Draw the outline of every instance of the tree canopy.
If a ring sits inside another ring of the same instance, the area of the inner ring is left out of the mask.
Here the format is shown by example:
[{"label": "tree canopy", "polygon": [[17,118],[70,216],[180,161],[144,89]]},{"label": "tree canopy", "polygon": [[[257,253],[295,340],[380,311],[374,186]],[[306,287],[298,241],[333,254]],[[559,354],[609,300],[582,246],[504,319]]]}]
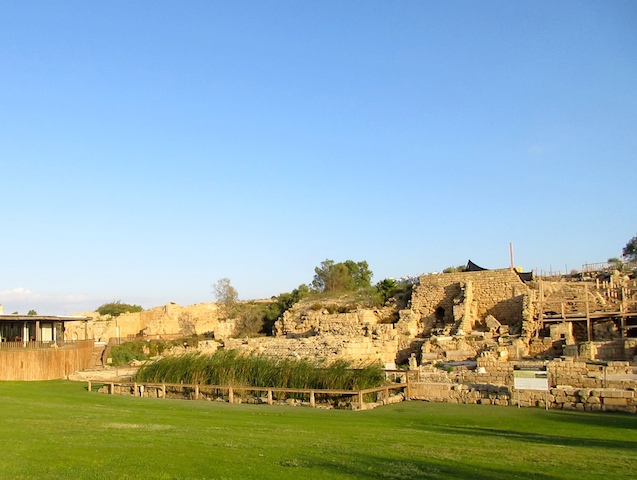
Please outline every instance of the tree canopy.
[{"label": "tree canopy", "polygon": [[465,272],[467,267],[465,266],[467,265],[461,265],[457,266],[451,266],[444,269],[443,268],[443,273],[452,273]]},{"label": "tree canopy", "polygon": [[116,317],[122,314],[127,313],[141,312],[143,310],[141,306],[122,303],[120,299],[119,300],[104,304],[97,308],[97,312],[101,315],[110,315]]},{"label": "tree canopy", "polygon": [[630,261],[637,261],[637,236],[635,236],[627,243],[622,252],[625,258]]},{"label": "tree canopy", "polygon": [[214,294],[217,302],[229,308],[233,306],[237,302],[238,298],[238,293],[236,289],[232,286],[229,278],[221,278],[216,282],[212,285]]},{"label": "tree canopy", "polygon": [[360,288],[366,288],[371,286],[371,279],[373,274],[366,261],[356,262],[349,260],[342,262],[336,263],[332,260],[326,259],[320,266],[315,268],[315,273],[312,285],[313,289],[319,292],[342,291],[349,291],[356,290]]},{"label": "tree canopy", "polygon": [[387,302],[388,299],[392,297],[398,288],[398,284],[394,280],[390,278],[386,278],[376,284],[376,288],[380,295],[383,303]]}]

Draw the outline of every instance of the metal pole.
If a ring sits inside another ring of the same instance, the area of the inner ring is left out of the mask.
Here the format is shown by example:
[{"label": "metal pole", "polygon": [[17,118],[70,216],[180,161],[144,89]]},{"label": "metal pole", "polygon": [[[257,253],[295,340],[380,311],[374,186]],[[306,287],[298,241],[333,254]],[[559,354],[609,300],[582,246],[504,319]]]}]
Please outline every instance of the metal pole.
[{"label": "metal pole", "polygon": [[510,247],[510,265],[512,270],[516,269],[515,268],[514,260],[514,256],[513,245],[511,241],[509,245]]}]

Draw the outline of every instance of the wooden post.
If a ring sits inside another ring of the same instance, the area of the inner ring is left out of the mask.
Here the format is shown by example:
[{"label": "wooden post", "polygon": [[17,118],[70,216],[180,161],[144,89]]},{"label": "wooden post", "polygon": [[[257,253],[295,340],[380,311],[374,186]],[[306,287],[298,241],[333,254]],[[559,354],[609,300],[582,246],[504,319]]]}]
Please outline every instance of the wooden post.
[{"label": "wooden post", "polygon": [[388,403],[390,396],[389,391],[389,387],[387,386],[384,391],[384,397],[386,401],[386,403]]},{"label": "wooden post", "polygon": [[229,387],[229,394],[228,392],[229,399],[229,403],[234,403],[234,395],[233,388],[231,387]]},{"label": "wooden post", "polygon": [[626,297],[625,293],[626,287],[621,287],[621,299],[620,312],[622,313],[626,312]]},{"label": "wooden post", "polygon": [[588,287],[585,286],[585,309],[586,313],[587,331],[587,337],[589,342],[592,341],[591,325],[590,312],[589,302]]},{"label": "wooden post", "polygon": [[199,386],[197,383],[195,386],[195,399],[196,401],[199,397]]},{"label": "wooden post", "polygon": [[114,394],[114,384],[112,381],[110,384],[110,392],[109,392],[110,394]]},{"label": "wooden post", "polygon": [[88,392],[91,392],[92,388],[91,382],[89,379],[88,381],[87,384],[88,382],[87,388]]},{"label": "wooden post", "polygon": [[270,389],[268,389],[267,394],[268,404],[271,405],[273,404],[273,399],[272,390]]},{"label": "wooden post", "polygon": [[410,382],[409,375],[409,371],[407,371],[406,378],[405,398],[405,400],[411,400]]},{"label": "wooden post", "polygon": [[315,395],[314,390],[311,390],[310,395],[310,403],[311,407],[315,407],[316,406],[315,401]]},{"label": "wooden post", "polygon": [[166,398],[166,387],[165,383],[162,383],[162,390],[163,398]]},{"label": "wooden post", "polygon": [[134,383],[133,396],[136,397],[137,395],[137,383]]},{"label": "wooden post", "polygon": [[358,392],[359,409],[363,410],[363,395],[360,389]]},{"label": "wooden post", "polygon": [[540,295],[539,306],[538,311],[539,309],[539,326],[536,330],[536,338],[540,338],[539,337],[540,330],[543,330],[544,326],[544,292],[543,281],[544,280],[540,279],[539,284]]}]

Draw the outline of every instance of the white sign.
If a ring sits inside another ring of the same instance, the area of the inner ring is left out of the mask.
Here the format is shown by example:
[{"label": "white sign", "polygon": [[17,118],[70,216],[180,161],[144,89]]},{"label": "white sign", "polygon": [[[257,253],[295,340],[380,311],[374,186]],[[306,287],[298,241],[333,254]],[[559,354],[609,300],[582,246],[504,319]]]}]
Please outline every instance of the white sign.
[{"label": "white sign", "polygon": [[513,372],[514,376],[514,388],[517,390],[534,390],[549,391],[549,385],[548,372],[544,371],[517,370]]}]

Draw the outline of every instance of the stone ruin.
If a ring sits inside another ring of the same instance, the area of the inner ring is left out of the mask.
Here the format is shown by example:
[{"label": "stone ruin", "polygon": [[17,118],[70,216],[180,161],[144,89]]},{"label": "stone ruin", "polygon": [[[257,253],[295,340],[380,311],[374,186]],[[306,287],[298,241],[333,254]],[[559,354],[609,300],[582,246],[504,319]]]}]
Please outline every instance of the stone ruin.
[{"label": "stone ruin", "polygon": [[[595,341],[584,338],[576,323],[568,321],[547,323],[542,321],[555,298],[566,299],[566,304],[574,304],[572,290],[582,291],[582,285],[573,285],[568,282],[525,282],[517,272],[511,269],[421,275],[413,287],[409,301],[402,305],[393,305],[378,309],[351,308],[343,313],[335,313],[339,305],[329,308],[306,301],[299,302],[275,323],[276,338],[244,340],[241,348],[268,354],[327,358],[339,355],[361,362],[378,360],[386,364],[403,364],[415,356],[419,365],[458,361],[474,361],[481,355],[493,355],[504,361],[531,358],[550,358],[567,355],[586,360],[632,360],[635,355],[635,340],[623,337],[612,319],[598,319],[593,322],[591,335]],[[590,300],[588,307],[592,311],[603,307],[603,300],[598,293],[589,292]],[[346,297],[341,300],[341,306],[347,303]]]},{"label": "stone ruin", "polygon": [[[511,405],[516,401],[512,387],[512,370],[522,362],[553,371],[553,388],[548,394],[527,392],[516,399],[523,404],[587,410],[612,409],[635,412],[637,408],[635,357],[637,350],[636,324],[637,285],[634,281],[617,274],[610,278],[610,283],[591,280],[575,282],[567,281],[524,280],[512,269],[422,275],[402,299],[375,309],[363,308],[352,293],[324,302],[304,298],[281,316],[274,325],[274,337],[235,338],[235,322],[227,318],[219,305],[206,303],[183,307],[173,304],[115,318],[94,316],[90,322],[69,326],[66,335],[81,339],[86,334],[104,342],[111,337],[207,334],[225,348],[277,357],[307,358],[329,362],[341,358],[360,364],[379,362],[389,370],[401,364],[418,373],[419,386],[414,386],[415,396],[424,400]],[[619,380],[606,379],[608,367]],[[605,369],[602,379],[599,369],[602,363]],[[185,353],[173,348],[172,354]]]},{"label": "stone ruin", "polygon": [[102,316],[95,312],[87,312],[80,314],[91,319],[87,322],[68,322],[66,326],[65,337],[69,340],[92,338],[97,342],[107,342],[112,338],[120,338],[143,337],[149,339],[170,336],[180,336],[203,335],[208,334],[212,337],[219,339],[233,335],[235,328],[234,322],[226,318],[221,307],[214,303],[203,303],[187,306],[181,306],[172,302],[162,306],[156,307],[140,312],[126,313],[114,318],[109,315]]},{"label": "stone ruin", "polygon": [[[389,366],[408,363],[421,365],[474,360],[488,354],[503,361],[566,356],[584,360],[634,360],[636,339],[624,337],[613,318],[597,318],[590,326],[588,338],[580,322],[549,320],[558,301],[562,310],[572,308],[584,284],[575,282],[523,281],[518,273],[511,269],[421,275],[412,287],[411,296],[377,309],[362,308],[351,294],[330,300],[328,305],[315,299],[304,299],[283,314],[275,324],[273,337],[235,338],[235,322],[227,318],[220,306],[214,303],[204,303],[183,307],[173,303],[136,313],[123,314],[116,318],[100,316],[94,312],[82,314],[93,319],[88,322],[71,322],[64,334],[70,339],[94,338],[105,343],[109,338],[146,337],[204,334],[224,342],[225,347],[274,356],[331,360],[344,357],[357,363],[379,362]],[[607,308],[612,300],[604,298],[603,289],[586,287],[587,308],[592,312]],[[616,285],[628,280],[617,278]]]},{"label": "stone ruin", "polygon": [[[364,308],[353,294],[322,302],[305,298],[277,319],[272,337],[240,338],[235,337],[235,324],[216,303],[205,303],[183,307],[172,303],[145,311],[112,318],[89,313],[93,320],[69,325],[66,334],[69,339],[93,338],[104,341],[114,337],[154,338],[205,333],[216,340],[199,344],[212,352],[220,345],[250,353],[286,358],[306,358],[328,362],[342,358],[361,365],[379,361],[389,370],[405,364],[419,379],[413,386],[412,398],[459,403],[485,403],[499,405],[545,406],[583,410],[615,410],[637,412],[636,368],[637,338],[629,335],[637,333],[637,283],[618,274],[601,283],[594,279],[576,282],[535,280],[525,281],[512,269],[421,275],[402,299],[392,301],[382,308]],[[546,369],[553,376],[549,392],[517,391],[513,389],[513,371],[520,363]],[[177,355],[192,350],[175,347],[168,353]]]}]

